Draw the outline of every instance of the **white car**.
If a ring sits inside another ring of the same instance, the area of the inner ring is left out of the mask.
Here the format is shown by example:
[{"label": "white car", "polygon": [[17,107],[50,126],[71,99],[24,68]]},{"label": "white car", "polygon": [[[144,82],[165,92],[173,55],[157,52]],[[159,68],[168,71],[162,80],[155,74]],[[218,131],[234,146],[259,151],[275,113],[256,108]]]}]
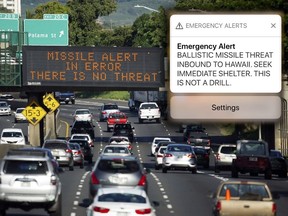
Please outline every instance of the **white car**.
[{"label": "white car", "polygon": [[161,141],[171,141],[171,138],[167,137],[155,137],[152,142],[151,147],[151,156],[154,156],[155,154],[155,148],[156,148],[158,143]]},{"label": "white car", "polygon": [[75,133],[76,134],[72,134],[70,140],[77,139],[83,139],[88,140],[90,147],[94,147],[94,143],[90,135],[88,134],[83,134],[85,133],[81,134]]},{"label": "white car", "polygon": [[22,113],[25,108],[17,108],[15,112],[14,113],[14,121],[15,123],[27,121],[26,117],[22,114]]},{"label": "white car", "polygon": [[131,142],[130,142],[128,137],[124,136],[112,136],[111,138],[110,136],[109,143],[109,144],[120,145],[124,145],[128,148],[131,153],[132,149],[132,145]]},{"label": "white car", "polygon": [[2,130],[0,142],[2,144],[11,144],[24,145],[26,144],[25,139],[25,137],[23,133],[22,129],[18,128],[5,128]]},{"label": "white car", "polygon": [[112,188],[100,188],[97,193],[93,200],[93,202],[87,209],[87,216],[107,215],[112,216],[126,215],[133,216],[145,215],[146,216],[156,216],[156,211],[154,207],[150,202],[145,190],[134,188],[116,188],[110,187]]},{"label": "white car", "polygon": [[5,101],[0,101],[0,115],[9,115],[10,117],[11,113],[11,108],[9,104]]},{"label": "white car", "polygon": [[166,149],[167,149],[167,146],[161,146],[157,152],[155,152],[155,170],[158,170],[162,168],[164,154]]},{"label": "white car", "polygon": [[93,116],[89,109],[76,109],[73,115],[74,121],[87,121],[92,122],[92,118]]}]

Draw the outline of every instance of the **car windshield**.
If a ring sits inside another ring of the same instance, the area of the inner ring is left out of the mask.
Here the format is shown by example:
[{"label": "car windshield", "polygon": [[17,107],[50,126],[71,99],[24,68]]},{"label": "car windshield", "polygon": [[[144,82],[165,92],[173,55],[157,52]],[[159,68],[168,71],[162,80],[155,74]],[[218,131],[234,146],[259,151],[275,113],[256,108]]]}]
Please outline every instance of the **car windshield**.
[{"label": "car windshield", "polygon": [[135,161],[131,161],[120,159],[115,159],[113,160],[101,160],[98,165],[98,169],[101,171],[113,173],[131,173],[138,172],[140,168],[137,162]]},{"label": "car windshield", "polygon": [[23,136],[22,133],[18,132],[3,132],[2,137],[22,137]]},{"label": "car windshield", "polygon": [[250,184],[224,184],[220,192],[220,196],[225,196],[226,194],[226,190],[229,189],[231,197],[241,197],[251,195],[258,195],[262,197],[263,198],[269,198],[269,195],[264,185]]},{"label": "car windshield", "polygon": [[7,107],[9,105],[6,103],[0,103],[0,107]]},{"label": "car windshield", "polygon": [[4,169],[4,173],[9,174],[45,174],[48,170],[47,163],[44,161],[26,161],[10,160],[6,160],[5,162]]},{"label": "car windshield", "polygon": [[104,194],[99,196],[98,201],[103,202],[117,202],[134,203],[146,203],[146,198],[142,196],[136,194],[120,193],[112,193],[108,194]]}]

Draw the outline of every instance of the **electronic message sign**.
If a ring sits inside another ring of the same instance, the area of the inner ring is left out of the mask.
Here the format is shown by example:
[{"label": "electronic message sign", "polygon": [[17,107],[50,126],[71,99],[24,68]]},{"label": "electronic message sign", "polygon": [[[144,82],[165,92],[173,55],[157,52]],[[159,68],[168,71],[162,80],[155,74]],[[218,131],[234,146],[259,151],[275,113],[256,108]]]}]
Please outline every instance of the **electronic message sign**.
[{"label": "electronic message sign", "polygon": [[140,88],[157,88],[165,86],[164,62],[163,51],[161,48],[143,48],[121,47],[74,47],[52,46],[23,46],[23,86],[28,86],[32,87],[41,86],[57,87],[58,86],[87,87]]}]

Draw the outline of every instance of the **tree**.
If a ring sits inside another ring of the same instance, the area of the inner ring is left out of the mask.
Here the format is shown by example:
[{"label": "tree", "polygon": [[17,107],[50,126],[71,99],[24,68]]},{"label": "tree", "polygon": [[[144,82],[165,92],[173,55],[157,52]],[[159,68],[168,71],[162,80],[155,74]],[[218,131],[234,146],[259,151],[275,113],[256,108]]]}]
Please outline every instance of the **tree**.
[{"label": "tree", "polygon": [[41,4],[37,7],[36,8],[34,13],[29,16],[34,19],[41,19],[43,18],[43,14],[69,14],[70,12],[69,8],[66,6],[62,4],[57,1],[52,1],[45,4]]},{"label": "tree", "polygon": [[69,22],[70,20],[69,30],[70,28],[70,44],[73,45],[82,45],[82,46],[86,45],[91,46],[96,45],[99,41],[100,36],[100,32],[102,28],[100,24],[96,22],[100,15],[101,16],[109,15],[111,13],[116,10],[117,3],[113,0],[76,0],[72,1],[67,1],[67,5],[71,10]]},{"label": "tree", "polygon": [[161,47],[165,48],[167,45],[167,29],[168,22],[166,13],[164,8],[160,7],[158,12],[153,12],[150,14],[144,14],[136,19],[132,27],[133,32],[132,33],[132,46],[137,47],[139,46],[144,47]]}]

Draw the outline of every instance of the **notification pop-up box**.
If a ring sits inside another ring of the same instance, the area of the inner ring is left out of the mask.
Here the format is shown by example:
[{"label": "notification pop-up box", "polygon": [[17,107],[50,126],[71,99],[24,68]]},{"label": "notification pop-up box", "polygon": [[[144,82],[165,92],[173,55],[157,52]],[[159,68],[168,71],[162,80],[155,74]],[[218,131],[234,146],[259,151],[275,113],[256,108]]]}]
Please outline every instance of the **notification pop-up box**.
[{"label": "notification pop-up box", "polygon": [[281,65],[282,48],[281,25],[281,16],[276,14],[175,14],[170,17],[170,88],[173,93],[279,93],[281,90],[281,80],[282,76]]}]

